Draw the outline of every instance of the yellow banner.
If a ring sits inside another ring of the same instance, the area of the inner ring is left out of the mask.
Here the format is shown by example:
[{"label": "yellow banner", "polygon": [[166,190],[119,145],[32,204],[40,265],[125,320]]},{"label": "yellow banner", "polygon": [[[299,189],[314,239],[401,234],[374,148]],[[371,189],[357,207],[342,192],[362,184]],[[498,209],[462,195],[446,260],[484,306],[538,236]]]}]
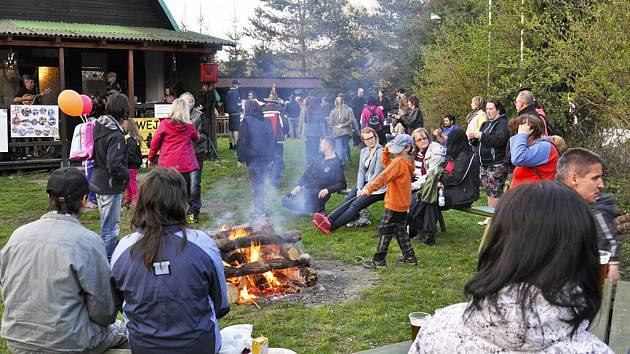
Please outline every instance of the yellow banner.
[{"label": "yellow banner", "polygon": [[158,118],[134,118],[134,120],[138,126],[140,134],[143,138],[143,142],[141,145],[141,151],[143,156],[147,156],[149,152],[149,148],[153,137],[159,125],[161,120]]}]

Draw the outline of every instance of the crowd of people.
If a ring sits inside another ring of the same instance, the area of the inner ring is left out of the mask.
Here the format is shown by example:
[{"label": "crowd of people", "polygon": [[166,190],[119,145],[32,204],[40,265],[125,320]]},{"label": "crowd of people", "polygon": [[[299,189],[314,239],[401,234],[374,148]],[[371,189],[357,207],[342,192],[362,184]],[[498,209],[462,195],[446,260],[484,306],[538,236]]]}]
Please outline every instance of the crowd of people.
[{"label": "crowd of people", "polygon": [[[464,130],[457,125],[455,116],[446,114],[440,128],[427,129],[417,97],[398,89],[392,105],[383,90],[368,98],[360,88],[347,106],[344,95],[337,95],[332,108],[326,99],[307,97],[302,103],[296,96],[284,103],[273,88],[263,104],[252,94],[242,104],[236,80],[225,101],[230,123],[230,148],[236,150],[239,164],[246,164],[251,186],[254,218],[266,216],[265,186],[280,190],[284,164],[284,143],[287,138],[299,138],[305,141],[305,172],[281,201],[289,214],[310,216],[315,227],[328,235],[345,226],[358,227],[371,224],[368,207],[384,200],[376,253],[362,264],[368,268],[385,267],[390,242],[395,238],[401,250],[400,264],[419,265],[412,243],[414,238],[427,245],[435,245],[436,226],[443,210],[468,208],[479,199],[482,187],[495,214],[479,258],[477,272],[464,288],[471,301],[444,308],[424,327],[412,345],[410,353],[484,352],[525,350],[552,353],[588,349],[595,353],[610,353],[608,347],[585,330],[600,308],[598,249],[611,253],[607,278],[616,283],[620,278],[619,262],[620,246],[613,220],[619,213],[611,196],[603,192],[603,162],[596,153],[582,148],[567,149],[559,136],[549,136],[550,126],[528,89],[520,92],[515,101],[516,116],[509,120],[503,103],[474,96]],[[142,159],[137,128],[128,115],[129,103],[123,94],[112,93],[105,106],[105,113],[95,121],[93,171],[89,181],[81,170],[71,167],[55,170],[47,180],[48,212],[36,221],[16,229],[0,253],[0,280],[4,305],[1,334],[12,352],[101,352],[128,344],[137,353],[216,353],[222,347],[218,320],[229,312],[223,262],[215,242],[202,231],[189,227],[199,220],[203,164],[209,139],[207,117],[195,107],[195,98],[187,92],[172,100],[172,110],[152,137],[148,159],[151,169],[138,185],[138,169]],[[78,222],[91,190],[96,194],[100,218],[100,237]],[[356,185],[348,190],[343,165],[352,162],[350,143],[360,148]],[[133,232],[119,240],[123,192],[126,202],[134,204],[131,221]],[[348,192],[341,204],[326,215],[326,203],[334,193]],[[125,322],[115,320],[121,311]]]}]

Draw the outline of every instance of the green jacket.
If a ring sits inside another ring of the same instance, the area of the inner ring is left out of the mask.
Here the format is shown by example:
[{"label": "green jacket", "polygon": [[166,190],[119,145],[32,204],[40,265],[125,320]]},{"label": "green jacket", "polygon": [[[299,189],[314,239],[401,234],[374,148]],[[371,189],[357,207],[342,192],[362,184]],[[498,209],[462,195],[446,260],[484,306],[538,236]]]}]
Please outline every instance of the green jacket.
[{"label": "green jacket", "polygon": [[[332,136],[336,138],[341,136],[348,135],[353,135],[354,130],[358,130],[357,123],[353,113],[352,109],[345,105],[341,107],[335,107],[330,113],[328,119],[328,123],[332,128]],[[341,125],[341,128],[337,128],[337,125]]]}]

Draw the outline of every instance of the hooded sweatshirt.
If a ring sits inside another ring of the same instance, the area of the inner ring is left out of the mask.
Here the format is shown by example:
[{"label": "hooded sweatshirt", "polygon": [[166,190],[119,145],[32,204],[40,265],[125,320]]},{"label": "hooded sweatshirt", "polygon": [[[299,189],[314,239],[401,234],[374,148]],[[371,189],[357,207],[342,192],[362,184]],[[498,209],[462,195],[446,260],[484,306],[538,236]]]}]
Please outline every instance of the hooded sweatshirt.
[{"label": "hooded sweatshirt", "polygon": [[387,184],[387,190],[384,201],[385,207],[390,210],[398,212],[407,212],[411,203],[411,182],[415,166],[414,161],[408,156],[402,154],[391,160],[389,151],[384,149],[381,157],[382,165],[386,168],[365,188],[370,195]]},{"label": "hooded sweatshirt", "polygon": [[615,223],[615,218],[622,214],[616,205],[614,199],[608,194],[600,192],[595,203],[590,206],[596,225],[598,240],[598,246],[599,250],[606,251],[611,253],[610,261],[618,261],[621,249],[621,245],[617,235],[617,231]]},{"label": "hooded sweatshirt", "polygon": [[482,309],[472,311],[469,317],[464,313],[469,303],[461,303],[449,306],[436,313],[421,330],[411,347],[409,354],[430,353],[434,354],[447,353],[570,353],[613,354],[612,350],[595,336],[587,331],[588,321],[582,322],[572,338],[572,326],[562,320],[570,317],[569,310],[549,304],[542,295],[537,295],[530,308],[524,315],[517,300],[516,288],[505,288],[498,293],[497,305],[498,311],[491,307],[482,305]]},{"label": "hooded sweatshirt", "polygon": [[125,190],[129,181],[129,177],[127,166],[126,145],[121,125],[112,117],[107,114],[98,118],[95,123],[94,132],[94,168],[92,177],[90,180],[90,190],[99,194],[118,194]]},{"label": "hooded sweatshirt", "polygon": [[159,167],[174,168],[181,173],[189,173],[198,170],[199,168],[192,142],[199,140],[200,134],[192,124],[182,124],[174,123],[170,118],[162,121],[159,126],[151,142],[151,146],[148,158],[150,162],[155,160],[158,149],[160,152],[159,163]]}]

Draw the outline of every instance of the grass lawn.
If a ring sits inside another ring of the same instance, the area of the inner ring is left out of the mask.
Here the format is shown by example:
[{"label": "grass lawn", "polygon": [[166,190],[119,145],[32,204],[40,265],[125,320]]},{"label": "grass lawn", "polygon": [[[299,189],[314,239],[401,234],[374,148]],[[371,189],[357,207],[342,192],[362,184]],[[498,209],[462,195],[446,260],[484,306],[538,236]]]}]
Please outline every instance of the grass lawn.
[{"label": "grass lawn", "polygon": [[[430,247],[413,243],[420,265],[416,267],[397,265],[394,258],[400,253],[396,242],[392,242],[388,258],[389,267],[377,271],[381,279],[375,285],[363,292],[359,300],[319,306],[292,304],[264,305],[261,311],[250,305],[234,305],[231,311],[221,322],[223,327],[234,324],[249,323],[254,324],[254,336],[264,335],[269,337],[270,346],[289,348],[299,353],[348,353],[410,339],[410,332],[407,314],[414,311],[432,312],[438,308],[464,300],[462,289],[475,270],[477,249],[483,230],[477,223],[483,218],[454,211],[444,213],[448,231],[444,234],[438,233],[436,246]],[[223,138],[220,142],[220,153],[224,167],[209,161],[205,163],[202,186],[204,203],[212,212],[202,216],[202,228],[208,228],[227,223],[234,224],[248,222],[245,214],[250,202],[249,184],[245,168],[236,168],[235,153],[227,149],[227,141]],[[384,205],[378,202],[370,208],[372,225],[358,229],[342,228],[330,236],[315,231],[308,218],[293,219],[284,214],[279,202],[281,196],[269,194],[268,207],[284,229],[301,229],[304,249],[316,259],[334,259],[357,265],[356,256],[370,257],[375,250],[377,240],[371,237],[375,233]],[[45,190],[47,174],[20,174],[0,178],[0,245],[4,244],[14,229],[23,224],[36,219],[45,212],[47,205]],[[281,190],[288,192],[303,171],[304,147],[302,143],[291,141],[285,147],[286,169]],[[98,232],[98,212],[85,213],[80,221],[87,227]],[[355,149],[353,162],[345,169],[349,185],[355,184],[358,153]],[[123,214],[121,235],[129,232],[129,211]],[[327,205],[331,211],[342,200],[342,196],[336,194]],[[0,352],[7,352],[3,341]],[[626,249],[624,259],[630,258]]]}]

